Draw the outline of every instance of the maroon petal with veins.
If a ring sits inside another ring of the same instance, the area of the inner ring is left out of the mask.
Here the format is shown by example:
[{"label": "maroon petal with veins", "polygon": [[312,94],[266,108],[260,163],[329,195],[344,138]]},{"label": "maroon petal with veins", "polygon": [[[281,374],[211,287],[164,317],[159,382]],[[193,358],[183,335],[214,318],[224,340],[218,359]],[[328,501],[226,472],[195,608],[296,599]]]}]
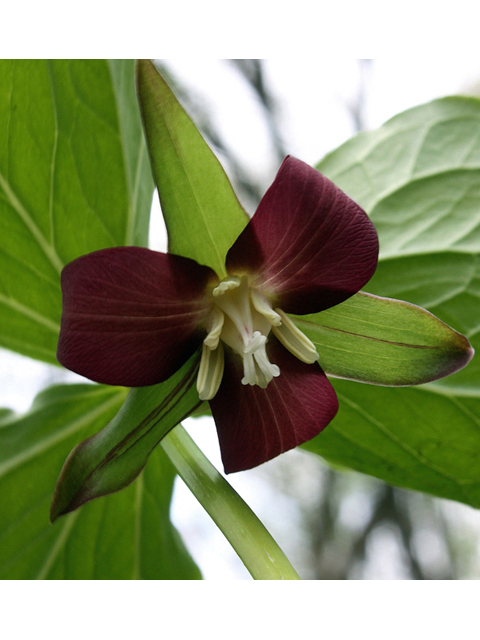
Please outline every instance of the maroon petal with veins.
[{"label": "maroon petal with veins", "polygon": [[338,402],[334,389],[318,364],[305,364],[291,354],[272,337],[268,346],[269,360],[280,367],[280,376],[272,380],[265,389],[255,386],[244,385],[240,382],[243,375],[241,359],[231,354],[226,355],[224,376],[219,390],[214,398],[209,401],[217,429],[223,464],[226,473],[245,470],[256,466],[316,436],[334,417],[338,409]]},{"label": "maroon petal with veins", "polygon": [[310,166],[292,157],[287,157],[280,168],[275,180],[261,201],[256,212],[227,254],[227,270],[231,273],[250,273],[251,285],[274,296],[276,306],[280,306],[285,312],[300,314],[318,312],[342,302],[362,288],[375,272],[378,255],[378,239],[376,231],[365,212],[352,200],[329,180]]},{"label": "maroon petal with veins", "polygon": [[201,266],[192,260],[174,255],[160,253],[137,247],[120,247],[98,251],[81,257],[68,264],[62,271],[63,308],[57,356],[59,362],[69,369],[99,383],[129,386],[145,386],[159,383],[171,376],[194,352],[201,343],[205,329],[199,328],[210,309],[204,295],[205,287],[215,275],[208,267]]}]

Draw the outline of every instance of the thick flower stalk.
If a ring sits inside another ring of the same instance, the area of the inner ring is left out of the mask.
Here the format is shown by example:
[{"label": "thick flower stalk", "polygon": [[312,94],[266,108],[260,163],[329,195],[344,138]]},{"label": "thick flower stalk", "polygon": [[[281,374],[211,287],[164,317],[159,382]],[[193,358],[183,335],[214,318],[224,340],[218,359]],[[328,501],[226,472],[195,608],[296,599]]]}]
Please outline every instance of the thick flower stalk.
[{"label": "thick flower stalk", "polygon": [[363,210],[324,176],[301,161],[287,157],[257,210],[226,255],[226,277],[220,279],[211,268],[177,255],[159,253],[137,247],[121,247],[103,250],[81,257],[66,266],[62,274],[63,310],[57,358],[64,366],[95,381],[112,385],[147,386],[167,380],[197,349],[200,355],[197,385],[199,400],[208,400],[216,425],[226,473],[251,468],[314,437],[332,420],[339,408],[335,392],[319,365],[315,347],[288,316],[320,312],[344,301],[364,287],[376,269],[378,253],[377,233]]}]

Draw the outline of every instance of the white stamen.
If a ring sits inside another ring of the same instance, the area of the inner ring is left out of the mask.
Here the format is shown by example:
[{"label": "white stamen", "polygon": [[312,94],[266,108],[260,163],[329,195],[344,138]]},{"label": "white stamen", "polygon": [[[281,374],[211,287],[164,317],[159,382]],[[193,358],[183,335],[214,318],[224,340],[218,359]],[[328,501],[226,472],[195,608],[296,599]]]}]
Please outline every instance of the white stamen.
[{"label": "white stamen", "polygon": [[244,372],[244,376],[242,380],[242,384],[257,385],[262,388],[266,388],[268,384],[274,377],[278,377],[280,373],[278,366],[269,362],[265,349],[266,336],[261,336],[264,340],[255,351],[243,354]]},{"label": "white stamen", "polygon": [[[252,338],[253,330],[253,323],[251,310],[248,293],[248,286],[245,276],[241,279],[233,275],[228,281],[223,281],[215,288],[213,294],[217,291],[216,295],[217,299],[216,303],[221,310],[229,317],[242,339],[245,347],[248,347]],[[232,285],[227,288],[221,289],[221,285],[231,283]],[[230,345],[235,348],[235,344]]]},{"label": "white stamen", "polygon": [[234,289],[240,286],[242,280],[237,276],[229,276],[220,282],[213,290],[213,296],[216,297],[223,295],[226,291]]},{"label": "white stamen", "polygon": [[216,305],[212,312],[207,320],[207,327],[209,330],[209,332],[204,340],[204,344],[208,346],[212,350],[217,348],[224,323],[225,318],[223,312]]},{"label": "white stamen", "polygon": [[199,397],[202,401],[209,400],[213,398],[217,392],[222,380],[224,368],[224,352],[222,343],[220,341],[217,348],[212,350],[207,345],[203,344],[202,349],[202,353],[199,370],[197,377],[197,390]]},{"label": "white stamen", "polygon": [[271,325],[275,326],[279,326],[281,323],[281,318],[278,313],[273,310],[268,300],[261,293],[254,289],[250,289],[250,295],[254,308],[261,314],[269,321]]},{"label": "white stamen", "polygon": [[261,371],[264,375],[267,381],[267,383],[270,382],[273,377],[278,377],[280,374],[280,370],[278,366],[274,364],[270,363],[266,354],[265,346],[263,346],[254,352],[254,357],[256,362]]},{"label": "white stamen", "polygon": [[213,289],[214,306],[206,322],[207,334],[204,340],[197,382],[197,389],[201,400],[209,400],[214,397],[220,386],[224,369],[224,356],[223,343],[227,344],[243,361],[244,376],[241,381],[244,385],[256,385],[265,389],[272,380],[280,375],[280,368],[269,361],[266,348],[270,331],[274,333],[281,343],[303,362],[312,363],[318,359],[318,355],[312,342],[301,332],[281,309],[274,309],[266,296],[260,292],[249,287],[246,276],[228,276]]},{"label": "white stamen", "polygon": [[280,315],[282,322],[281,326],[272,328],[273,332],[280,342],[294,355],[303,362],[310,364],[318,360],[319,356],[314,345],[296,326],[290,319],[281,309],[277,308],[276,312]]}]

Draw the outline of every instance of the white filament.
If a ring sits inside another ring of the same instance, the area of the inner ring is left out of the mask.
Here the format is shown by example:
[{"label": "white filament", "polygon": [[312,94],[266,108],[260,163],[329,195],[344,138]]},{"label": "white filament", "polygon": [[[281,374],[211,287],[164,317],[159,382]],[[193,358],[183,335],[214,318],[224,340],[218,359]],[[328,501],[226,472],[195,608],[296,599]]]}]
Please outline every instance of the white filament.
[{"label": "white filament", "polygon": [[302,362],[313,363],[319,358],[313,344],[293,323],[281,309],[273,309],[267,297],[255,289],[249,287],[246,276],[229,276],[219,283],[213,292],[215,303],[206,324],[208,333],[204,341],[197,383],[197,389],[201,400],[208,400],[214,397],[221,383],[224,367],[224,355],[222,342],[228,345],[242,358],[244,375],[241,381],[244,385],[257,385],[265,389],[271,380],[280,375],[280,368],[269,361],[266,349],[269,334],[272,330],[281,343]]},{"label": "white filament", "polygon": [[273,327],[273,331],[275,335],[284,346],[294,355],[303,362],[310,364],[318,360],[319,356],[313,343],[303,334],[286,314],[282,310],[277,308],[276,311],[281,318],[281,325]]}]

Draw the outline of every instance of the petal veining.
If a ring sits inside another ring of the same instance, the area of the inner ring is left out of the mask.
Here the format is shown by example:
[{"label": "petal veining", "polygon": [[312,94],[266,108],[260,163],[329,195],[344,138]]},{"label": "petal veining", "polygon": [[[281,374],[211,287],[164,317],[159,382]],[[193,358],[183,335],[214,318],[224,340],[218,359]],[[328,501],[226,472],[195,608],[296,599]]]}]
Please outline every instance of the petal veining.
[{"label": "petal veining", "polygon": [[233,274],[250,273],[253,287],[276,297],[275,304],[288,313],[306,314],[323,310],[344,301],[366,284],[375,271],[378,255],[378,238],[374,227],[365,212],[352,200],[329,180],[313,168],[295,158],[287,157],[280,168],[275,180],[261,201],[256,212],[227,255],[227,270]]},{"label": "petal veining", "polygon": [[200,345],[205,333],[204,322],[212,307],[204,293],[207,286],[214,277],[213,271],[189,259],[136,247],[120,247],[98,251],[81,257],[68,264],[62,273],[63,308],[57,358],[64,366],[94,381],[113,385],[146,386],[161,382],[174,373]]},{"label": "petal veining", "polygon": [[220,388],[210,403],[218,434],[223,462],[226,473],[244,470],[254,467],[314,437],[332,420],[338,409],[338,402],[333,388],[321,368],[316,364],[309,365],[301,362],[280,345],[276,340],[272,339],[267,346],[268,357],[279,365],[280,375],[271,380],[266,388],[241,384],[241,362],[231,353],[225,353],[225,370]]}]

